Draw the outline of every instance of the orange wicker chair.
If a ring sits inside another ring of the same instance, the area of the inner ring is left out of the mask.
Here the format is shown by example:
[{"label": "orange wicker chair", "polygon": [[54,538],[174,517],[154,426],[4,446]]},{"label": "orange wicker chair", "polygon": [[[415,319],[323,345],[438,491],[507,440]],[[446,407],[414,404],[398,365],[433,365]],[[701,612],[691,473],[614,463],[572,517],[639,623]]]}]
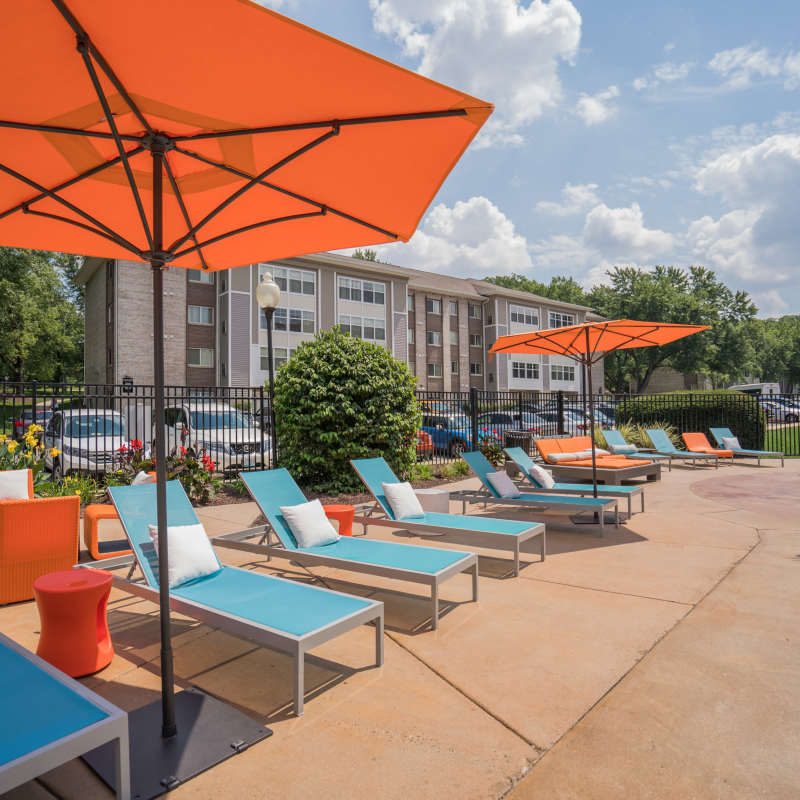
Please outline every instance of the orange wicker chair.
[{"label": "orange wicker chair", "polygon": [[33,583],[37,577],[53,571],[71,569],[78,561],[80,498],[76,496],[34,499],[32,473],[29,477],[29,499],[0,501],[0,605],[34,598]]}]

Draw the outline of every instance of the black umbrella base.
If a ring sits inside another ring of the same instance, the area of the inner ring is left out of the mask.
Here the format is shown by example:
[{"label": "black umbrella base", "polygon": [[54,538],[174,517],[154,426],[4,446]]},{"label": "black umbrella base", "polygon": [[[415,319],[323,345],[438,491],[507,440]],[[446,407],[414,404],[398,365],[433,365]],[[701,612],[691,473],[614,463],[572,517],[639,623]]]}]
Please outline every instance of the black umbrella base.
[{"label": "black umbrella base", "polygon": [[[590,524],[599,526],[600,522],[600,512],[595,512],[593,513],[578,515],[574,515],[570,517],[573,524],[580,525],[588,525]],[[616,523],[616,515],[612,512],[604,512],[604,524],[614,526]]]},{"label": "black umbrella base", "polygon": [[[272,731],[262,726],[246,715],[206,693],[192,688],[178,693],[174,696],[177,735],[167,739],[161,737],[162,706],[160,700],[132,711],[128,714],[130,748],[131,800],[145,800],[162,795],[259,741],[272,735]],[[108,786],[115,790],[117,778],[113,742],[90,751],[83,758]]]}]

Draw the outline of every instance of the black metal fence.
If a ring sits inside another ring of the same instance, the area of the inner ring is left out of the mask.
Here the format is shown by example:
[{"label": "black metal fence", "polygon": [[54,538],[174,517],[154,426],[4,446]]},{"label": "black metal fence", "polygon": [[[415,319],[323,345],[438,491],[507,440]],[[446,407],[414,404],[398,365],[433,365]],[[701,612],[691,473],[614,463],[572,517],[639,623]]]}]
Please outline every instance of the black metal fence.
[{"label": "black metal fence", "polygon": [[[119,450],[135,446],[148,455],[158,434],[153,425],[154,388],[150,385],[112,385],[0,382],[0,433],[21,443],[33,422],[44,429],[35,435],[47,447],[46,466],[58,476],[70,472],[105,473],[121,458]],[[564,393],[491,392],[474,389],[468,392],[417,392],[423,420],[418,434],[417,451],[420,461],[444,463],[458,459],[460,452],[488,443],[521,445],[531,452],[534,438],[589,434],[588,408],[583,397]],[[658,394],[654,395],[595,396],[595,426],[608,429],[625,422],[666,422],[680,432],[701,431],[710,436],[710,427],[729,427],[745,447],[778,451],[800,456],[800,395],[751,396],[732,392]],[[180,447],[202,450],[213,460],[217,471],[230,473],[272,467],[271,400],[264,387],[225,387],[203,388],[168,386],[165,390],[166,424],[163,432],[168,453],[180,453]],[[48,454],[53,447],[59,455]]]}]

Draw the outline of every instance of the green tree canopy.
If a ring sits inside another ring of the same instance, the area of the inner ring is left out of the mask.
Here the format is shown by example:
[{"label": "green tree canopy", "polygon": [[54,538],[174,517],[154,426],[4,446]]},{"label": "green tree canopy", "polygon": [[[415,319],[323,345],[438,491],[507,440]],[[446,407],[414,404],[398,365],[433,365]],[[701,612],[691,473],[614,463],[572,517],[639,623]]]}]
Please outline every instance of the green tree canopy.
[{"label": "green tree canopy", "polygon": [[537,295],[559,301],[583,305],[588,305],[588,298],[582,287],[572,277],[560,276],[554,276],[548,285],[516,273],[510,275],[489,277],[484,280],[496,285],[511,289],[530,292]]}]

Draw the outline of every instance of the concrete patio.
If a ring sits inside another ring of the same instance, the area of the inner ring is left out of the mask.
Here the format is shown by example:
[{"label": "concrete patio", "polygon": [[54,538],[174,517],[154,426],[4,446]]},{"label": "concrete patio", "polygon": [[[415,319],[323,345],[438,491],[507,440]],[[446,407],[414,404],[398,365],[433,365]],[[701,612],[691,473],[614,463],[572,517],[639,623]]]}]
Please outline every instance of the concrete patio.
[{"label": "concrete patio", "polygon": [[[536,514],[548,527],[548,559],[541,563],[531,542],[519,578],[512,578],[509,553],[488,549],[479,537],[422,537],[428,546],[470,549],[481,554],[480,602],[472,603],[468,574],[444,584],[440,630],[429,631],[429,602],[413,585],[321,568],[311,571],[329,587],[384,600],[387,626],[385,666],[373,668],[373,630],[361,627],[317,649],[306,665],[306,715],[295,719],[290,712],[292,679],[289,658],[178,616],[174,625],[176,685],[192,684],[216,694],[271,727],[275,735],[172,792],[176,797],[399,798],[791,798],[800,793],[800,665],[798,661],[797,613],[800,608],[800,460],[789,460],[784,470],[767,461],[760,469],[739,464],[714,469],[677,467],[646,487],[647,509],[600,539],[589,526],[573,526],[566,517]],[[108,615],[117,655],[106,669],[83,682],[124,709],[135,708],[159,696],[158,628],[156,606],[114,589]],[[82,762],[74,760],[3,798],[107,798],[111,794]],[[40,628],[34,602],[0,608],[0,631],[35,650]],[[249,503],[200,509],[199,515],[210,535],[248,527],[258,513]],[[311,573],[284,560],[263,561],[240,552],[219,549],[222,561],[310,582]],[[368,536],[395,541],[421,541],[405,532],[372,526]],[[524,511],[489,506],[489,515],[525,518]],[[451,488],[475,487],[478,480],[466,480]]]}]

